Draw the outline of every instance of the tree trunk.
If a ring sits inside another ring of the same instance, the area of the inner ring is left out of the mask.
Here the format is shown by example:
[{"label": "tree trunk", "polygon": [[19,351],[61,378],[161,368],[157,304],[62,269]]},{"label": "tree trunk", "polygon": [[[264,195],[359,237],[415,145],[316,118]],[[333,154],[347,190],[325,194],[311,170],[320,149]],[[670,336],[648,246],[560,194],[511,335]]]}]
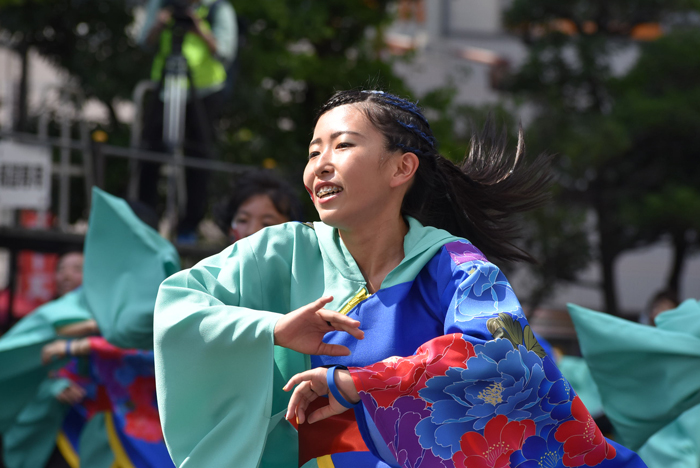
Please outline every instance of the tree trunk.
[{"label": "tree trunk", "polygon": [[23,42],[16,49],[20,56],[21,64],[21,70],[18,96],[16,120],[14,127],[16,131],[23,132],[27,131],[28,123],[28,55],[29,47],[27,43]]},{"label": "tree trunk", "polygon": [[604,249],[601,249],[601,261],[602,285],[606,312],[612,315],[619,316],[619,312],[618,305],[616,287],[616,280],[614,272],[614,267],[616,256],[614,255],[604,253]]},{"label": "tree trunk", "polygon": [[616,286],[616,279],[614,269],[615,262],[619,251],[616,247],[616,234],[614,230],[614,220],[609,219],[607,211],[605,194],[601,193],[604,190],[599,190],[595,199],[595,207],[598,220],[599,246],[602,282],[602,287],[606,312],[618,317],[619,313]]},{"label": "tree trunk", "polygon": [[688,244],[685,230],[681,230],[673,232],[673,248],[674,246],[673,260],[667,282],[667,289],[678,295],[680,287],[680,280],[685,263],[685,258],[688,248]]}]

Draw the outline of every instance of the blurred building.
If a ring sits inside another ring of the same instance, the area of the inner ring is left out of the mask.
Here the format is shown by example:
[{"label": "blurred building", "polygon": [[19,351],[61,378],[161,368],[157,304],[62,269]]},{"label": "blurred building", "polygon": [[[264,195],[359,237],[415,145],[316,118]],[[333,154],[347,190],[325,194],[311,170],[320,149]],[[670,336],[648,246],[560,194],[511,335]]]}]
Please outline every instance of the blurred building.
[{"label": "blurred building", "polygon": [[[448,82],[454,83],[458,90],[457,100],[471,104],[482,104],[496,102],[505,97],[498,91],[498,81],[504,69],[517,68],[526,57],[527,50],[518,37],[511,35],[501,24],[501,14],[510,2],[505,0],[402,0],[397,3],[397,21],[387,34],[387,42],[390,50],[395,54],[415,53],[413,60],[397,63],[396,70],[419,95]],[[634,320],[645,307],[653,294],[662,288],[672,260],[671,243],[660,243],[649,247],[626,253],[619,258],[616,265],[618,277],[618,298],[621,310]],[[604,310],[604,301],[600,291],[583,286],[561,286],[554,296],[530,316],[533,326],[544,335],[556,342],[571,340],[575,337],[565,306],[568,301],[596,310]],[[700,255],[688,259],[684,272],[680,290],[681,298],[700,297]],[[618,52],[612,64],[614,73],[624,74],[634,63],[637,57],[637,48],[633,45]],[[660,26],[651,24],[636,28],[632,34],[637,39],[653,39],[660,34]],[[593,284],[600,281],[599,265],[592,263],[581,276],[582,283]],[[525,279],[515,274],[509,278],[517,291],[526,288]],[[528,108],[522,106],[518,111],[524,124],[528,122]],[[556,26],[566,33],[573,30],[566,22],[559,22]]]}]

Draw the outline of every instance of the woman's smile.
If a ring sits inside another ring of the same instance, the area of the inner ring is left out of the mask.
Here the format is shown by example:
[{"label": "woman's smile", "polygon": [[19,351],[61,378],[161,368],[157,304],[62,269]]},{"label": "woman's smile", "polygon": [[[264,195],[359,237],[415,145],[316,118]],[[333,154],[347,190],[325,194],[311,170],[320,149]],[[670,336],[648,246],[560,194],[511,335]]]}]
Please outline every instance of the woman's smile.
[{"label": "woman's smile", "polygon": [[336,227],[347,227],[365,222],[379,215],[387,198],[389,187],[388,176],[388,167],[380,162],[387,156],[385,137],[367,119],[361,109],[352,105],[345,105],[332,110],[322,115],[316,126],[309,150],[309,159],[304,175],[304,182],[311,194],[322,221]]}]

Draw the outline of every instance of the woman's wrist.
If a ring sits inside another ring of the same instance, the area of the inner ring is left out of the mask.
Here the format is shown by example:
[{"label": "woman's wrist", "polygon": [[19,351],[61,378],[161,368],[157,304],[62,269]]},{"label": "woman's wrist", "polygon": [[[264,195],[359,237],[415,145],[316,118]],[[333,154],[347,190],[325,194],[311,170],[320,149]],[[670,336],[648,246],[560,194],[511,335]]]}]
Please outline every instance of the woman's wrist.
[{"label": "woman's wrist", "polygon": [[360,400],[359,394],[356,389],[350,372],[346,369],[335,368],[335,379],[337,387],[342,396],[350,403],[355,404],[359,402]]}]

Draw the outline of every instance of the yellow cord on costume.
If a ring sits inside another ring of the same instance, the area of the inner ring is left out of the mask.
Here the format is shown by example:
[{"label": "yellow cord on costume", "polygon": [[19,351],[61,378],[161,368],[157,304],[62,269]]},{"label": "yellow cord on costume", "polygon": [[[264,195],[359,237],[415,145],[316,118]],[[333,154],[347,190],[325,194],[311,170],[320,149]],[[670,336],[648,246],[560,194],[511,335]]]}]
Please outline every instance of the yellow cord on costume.
[{"label": "yellow cord on costume", "polygon": [[365,287],[362,287],[355,296],[350,299],[339,311],[339,313],[346,315],[357,305],[364,300],[371,296]]},{"label": "yellow cord on costume", "polygon": [[56,441],[56,443],[60,453],[71,468],[79,468],[79,458],[68,438],[65,434],[63,430],[59,430]]},{"label": "yellow cord on costume", "polygon": [[135,468],[122,445],[114,426],[113,416],[111,412],[105,412],[105,426],[106,426],[109,444],[115,456],[115,465],[121,468]]}]

